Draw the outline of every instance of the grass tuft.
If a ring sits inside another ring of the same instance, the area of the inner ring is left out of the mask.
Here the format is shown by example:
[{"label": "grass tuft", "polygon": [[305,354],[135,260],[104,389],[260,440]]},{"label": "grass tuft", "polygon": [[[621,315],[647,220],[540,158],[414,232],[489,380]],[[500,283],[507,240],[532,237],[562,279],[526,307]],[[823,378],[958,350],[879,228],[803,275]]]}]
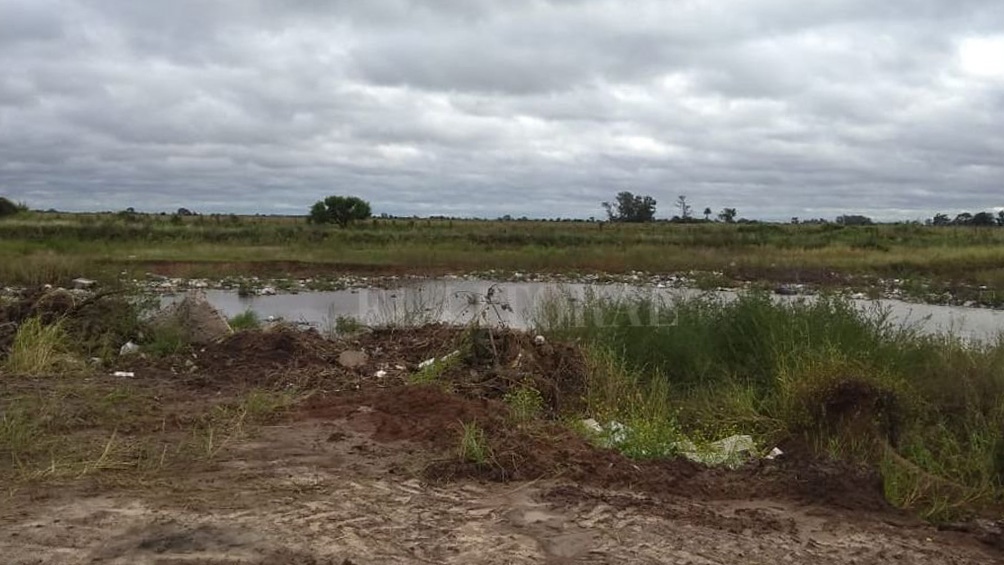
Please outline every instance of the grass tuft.
[{"label": "grass tuft", "polygon": [[536,389],[527,385],[523,385],[515,388],[506,393],[503,399],[509,410],[511,416],[515,422],[522,424],[532,421],[540,417],[544,408],[544,399],[540,392]]},{"label": "grass tuft", "polygon": [[34,317],[26,320],[20,325],[14,338],[11,350],[4,364],[5,371],[11,373],[32,376],[44,375],[68,364],[72,361],[68,356],[69,340],[61,321],[45,325],[40,318]]},{"label": "grass tuft", "polygon": [[476,423],[462,423],[462,433],[458,453],[459,456],[462,460],[480,465],[485,465],[492,459],[492,454],[485,431]]},{"label": "grass tuft", "polygon": [[250,309],[229,319],[229,324],[234,331],[243,331],[260,329],[262,324],[258,314],[254,311]]}]

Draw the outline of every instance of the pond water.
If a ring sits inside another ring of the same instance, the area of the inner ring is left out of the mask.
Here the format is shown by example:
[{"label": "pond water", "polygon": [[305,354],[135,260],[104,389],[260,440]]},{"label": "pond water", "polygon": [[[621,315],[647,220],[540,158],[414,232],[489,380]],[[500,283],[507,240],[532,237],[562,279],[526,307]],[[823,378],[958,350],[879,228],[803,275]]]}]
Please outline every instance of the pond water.
[{"label": "pond water", "polygon": [[[251,309],[263,319],[273,317],[316,327],[323,330],[334,328],[338,317],[351,317],[368,324],[418,324],[432,322],[465,323],[478,316],[488,322],[516,328],[527,328],[533,325],[535,314],[543,304],[557,297],[568,313],[588,293],[606,297],[628,297],[640,294],[656,296],[668,301],[676,297],[698,296],[704,292],[695,289],[638,287],[624,284],[562,284],[539,282],[515,282],[497,283],[481,280],[435,279],[423,281],[414,281],[396,289],[365,289],[242,297],[233,291],[205,291],[209,301],[229,318]],[[893,300],[854,300],[858,306],[871,313],[886,310],[892,321],[903,325],[912,324],[925,333],[950,333],[969,340],[993,339],[1004,327],[1004,311],[953,306],[926,305]],[[659,317],[650,312],[638,312],[639,323],[651,323]],[[715,293],[727,299],[736,296],[733,292],[724,291]],[[179,295],[163,298],[165,303],[182,299]],[[776,296],[776,300],[799,300],[799,297]]]}]

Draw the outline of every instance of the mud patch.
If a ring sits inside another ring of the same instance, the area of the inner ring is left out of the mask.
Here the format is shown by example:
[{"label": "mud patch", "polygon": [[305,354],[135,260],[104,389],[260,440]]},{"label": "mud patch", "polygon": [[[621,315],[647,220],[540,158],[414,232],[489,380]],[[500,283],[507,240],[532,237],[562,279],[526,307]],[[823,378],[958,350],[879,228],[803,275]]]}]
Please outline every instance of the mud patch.
[{"label": "mud patch", "polygon": [[382,442],[408,441],[423,444],[436,450],[446,450],[456,448],[462,424],[475,423],[492,429],[504,424],[505,406],[485,399],[474,400],[457,397],[431,385],[385,389],[345,396],[318,397],[310,400],[301,413],[301,417],[326,420],[346,420],[353,429],[369,433],[374,440]]}]

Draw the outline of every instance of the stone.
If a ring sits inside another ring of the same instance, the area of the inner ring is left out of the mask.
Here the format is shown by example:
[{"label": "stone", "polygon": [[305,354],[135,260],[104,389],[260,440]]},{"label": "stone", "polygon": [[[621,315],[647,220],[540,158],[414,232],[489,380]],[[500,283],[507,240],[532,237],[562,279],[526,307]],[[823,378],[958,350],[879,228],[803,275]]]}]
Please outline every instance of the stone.
[{"label": "stone", "polygon": [[210,304],[204,292],[196,290],[186,294],[185,298],[166,307],[154,316],[150,323],[154,328],[173,327],[179,328],[186,341],[193,345],[205,345],[211,343],[231,334],[233,330],[226,318],[214,307]]},{"label": "stone", "polygon": [[362,367],[368,363],[369,359],[368,355],[365,352],[356,350],[348,350],[343,352],[339,355],[338,362],[342,367],[349,369],[354,369]]}]

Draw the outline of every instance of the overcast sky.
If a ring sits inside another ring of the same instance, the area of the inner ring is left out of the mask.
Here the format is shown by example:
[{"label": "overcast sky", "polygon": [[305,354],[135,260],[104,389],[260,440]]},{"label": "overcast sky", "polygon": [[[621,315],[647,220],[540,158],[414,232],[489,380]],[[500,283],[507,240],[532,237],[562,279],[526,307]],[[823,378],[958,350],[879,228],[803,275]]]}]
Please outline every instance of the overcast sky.
[{"label": "overcast sky", "polygon": [[676,195],[685,194],[695,209],[733,207],[748,218],[831,217],[847,212],[889,219],[930,217],[933,213],[1004,208],[1004,2],[997,0],[433,0],[0,0],[0,193],[42,209],[159,211],[187,207],[200,212],[305,213],[311,203],[329,194],[355,194],[372,202],[375,213],[466,216],[601,217],[600,203],[623,189],[656,197],[659,217],[671,216]]}]

